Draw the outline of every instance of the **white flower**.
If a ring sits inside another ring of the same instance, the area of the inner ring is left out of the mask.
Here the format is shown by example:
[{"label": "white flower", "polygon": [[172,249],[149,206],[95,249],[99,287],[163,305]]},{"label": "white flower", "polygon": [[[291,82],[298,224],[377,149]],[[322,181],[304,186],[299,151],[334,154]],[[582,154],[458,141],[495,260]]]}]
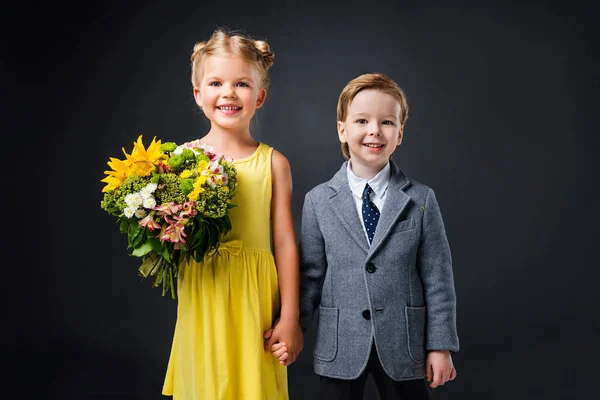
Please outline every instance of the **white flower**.
[{"label": "white flower", "polygon": [[209,152],[210,153],[214,153],[214,148],[212,146],[203,144],[199,147],[204,150],[205,153]]},{"label": "white flower", "polygon": [[157,188],[157,184],[155,183],[148,183],[145,188],[149,190],[151,193],[155,192]]},{"label": "white flower", "polygon": [[143,207],[147,209],[151,209],[155,207],[156,205],[156,201],[154,197],[153,196],[149,196],[151,197],[146,198],[143,203]]},{"label": "white flower", "polygon": [[200,152],[199,151],[195,149],[190,147],[188,144],[183,144],[185,145],[180,145],[171,153],[174,155],[181,155],[183,149],[187,149],[192,150],[192,152],[196,155],[200,154]]},{"label": "white flower", "polygon": [[133,193],[126,195],[126,196],[124,200],[127,205],[134,208],[135,209],[139,207],[142,204],[143,200],[142,196],[138,193]]},{"label": "white flower", "polygon": [[174,155],[181,155],[183,149],[186,148],[184,145],[178,145],[175,150],[170,154]]},{"label": "white flower", "polygon": [[131,218],[135,213],[137,209],[137,207],[133,207],[129,206],[131,207],[126,207],[123,211],[124,215],[128,218]]},{"label": "white flower", "polygon": [[145,188],[141,189],[139,193],[142,199],[145,200],[152,196],[152,191],[147,187],[143,187]]},{"label": "white flower", "polygon": [[137,209],[135,212],[135,216],[140,219],[145,217],[147,213],[146,212],[145,210],[141,209]]}]

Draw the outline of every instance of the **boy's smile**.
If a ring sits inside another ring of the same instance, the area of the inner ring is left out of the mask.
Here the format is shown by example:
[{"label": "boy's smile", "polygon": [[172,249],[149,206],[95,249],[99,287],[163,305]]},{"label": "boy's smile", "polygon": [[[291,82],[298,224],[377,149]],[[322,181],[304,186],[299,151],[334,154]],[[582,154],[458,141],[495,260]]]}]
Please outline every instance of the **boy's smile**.
[{"label": "boy's smile", "polygon": [[376,175],[387,163],[392,153],[401,142],[403,129],[400,123],[401,119],[401,107],[399,102],[392,96],[382,91],[373,89],[366,89],[358,93],[349,105],[346,121],[338,121],[338,133],[340,142],[348,144],[351,159],[353,172],[363,178],[370,178]]}]

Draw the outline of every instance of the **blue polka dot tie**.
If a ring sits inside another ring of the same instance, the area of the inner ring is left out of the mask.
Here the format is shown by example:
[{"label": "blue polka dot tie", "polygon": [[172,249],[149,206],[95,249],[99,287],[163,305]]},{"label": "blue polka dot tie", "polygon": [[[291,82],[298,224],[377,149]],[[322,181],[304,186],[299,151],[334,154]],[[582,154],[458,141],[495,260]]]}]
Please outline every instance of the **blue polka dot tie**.
[{"label": "blue polka dot tie", "polygon": [[380,213],[378,209],[375,205],[370,199],[370,195],[372,191],[372,189],[367,183],[363,192],[362,211],[362,215],[368,238],[370,244],[372,243],[374,235],[380,215]]}]

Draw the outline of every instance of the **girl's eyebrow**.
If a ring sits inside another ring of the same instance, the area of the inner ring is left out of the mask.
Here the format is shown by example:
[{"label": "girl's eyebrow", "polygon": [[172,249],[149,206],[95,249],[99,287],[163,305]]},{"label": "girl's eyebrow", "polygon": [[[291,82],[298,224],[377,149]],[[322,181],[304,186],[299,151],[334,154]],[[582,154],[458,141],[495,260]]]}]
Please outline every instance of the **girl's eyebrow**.
[{"label": "girl's eyebrow", "polygon": [[[249,77],[245,76],[242,77],[234,79],[237,81],[241,81],[245,80],[247,81],[251,81],[253,80]],[[205,79],[209,80],[224,80],[220,77],[216,76],[210,76]]]}]

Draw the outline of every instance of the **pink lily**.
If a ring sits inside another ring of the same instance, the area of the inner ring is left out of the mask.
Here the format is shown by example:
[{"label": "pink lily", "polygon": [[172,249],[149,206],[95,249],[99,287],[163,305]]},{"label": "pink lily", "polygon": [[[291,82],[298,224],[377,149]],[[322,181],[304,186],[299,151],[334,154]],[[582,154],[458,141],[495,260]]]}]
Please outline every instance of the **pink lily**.
[{"label": "pink lily", "polygon": [[197,213],[194,202],[190,201],[186,201],[183,205],[182,207],[182,211],[180,213],[180,217],[194,217]]},{"label": "pink lily", "polygon": [[146,227],[150,230],[152,231],[156,229],[160,229],[161,225],[156,222],[155,222],[153,213],[152,212],[149,214],[144,218],[138,221],[138,224],[141,226]]},{"label": "pink lily", "polygon": [[160,216],[172,215],[178,212],[180,207],[179,205],[173,202],[168,202],[168,203],[157,206],[152,209],[156,210]]}]

